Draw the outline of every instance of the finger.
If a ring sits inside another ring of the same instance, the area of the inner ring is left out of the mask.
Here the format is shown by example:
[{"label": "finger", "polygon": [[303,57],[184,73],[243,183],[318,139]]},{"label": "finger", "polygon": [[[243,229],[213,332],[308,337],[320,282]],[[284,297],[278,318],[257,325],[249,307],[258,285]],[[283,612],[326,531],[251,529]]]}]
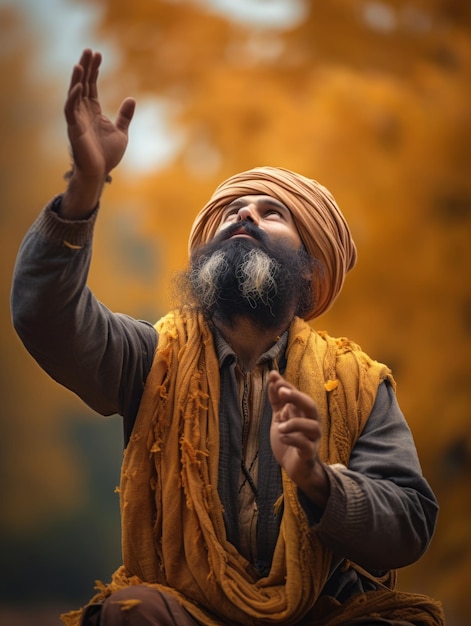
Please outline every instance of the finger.
[{"label": "finger", "polygon": [[81,66],[85,68],[89,63],[93,54],[92,50],[89,48],[85,48],[82,52],[82,54],[79,63]]},{"label": "finger", "polygon": [[284,378],[278,371],[273,369],[269,373],[268,379],[269,383],[275,384],[280,382],[282,381],[287,382]]},{"label": "finger", "polygon": [[73,67],[73,68],[69,85],[67,93],[69,97],[71,91],[72,91],[77,84],[81,84],[83,76],[83,66],[79,64],[78,64]]},{"label": "finger", "polygon": [[83,84],[87,66],[88,66],[91,54],[92,54],[91,50],[85,49],[82,54],[78,64],[73,67],[71,78],[68,91],[68,95],[72,91],[77,84]]},{"label": "finger", "polygon": [[91,66],[94,55],[91,49],[86,48],[83,52],[80,60],[80,64],[83,68],[83,75],[82,79],[83,91],[83,97],[85,98],[89,97],[89,82],[90,78]]},{"label": "finger", "polygon": [[81,99],[83,89],[82,84],[83,83],[79,82],[69,89],[68,96],[64,108],[64,110],[66,121],[69,126],[75,123],[75,112],[78,104]]},{"label": "finger", "polygon": [[277,412],[278,418],[274,415],[274,420],[281,422],[289,420],[300,417],[311,419],[313,418],[306,414],[297,406],[291,402],[285,402]]},{"label": "finger", "polygon": [[321,426],[318,420],[311,419],[306,417],[298,417],[285,421],[278,423],[278,430],[280,434],[284,436],[293,435],[299,436],[311,442],[315,442],[319,440],[321,436]]},{"label": "finger", "polygon": [[294,387],[289,383],[276,371],[272,370],[269,374],[268,383],[268,397],[271,404],[273,408],[280,408],[284,402],[279,394],[281,387]]},{"label": "finger", "polygon": [[278,395],[281,401],[285,404],[290,404],[294,408],[290,408],[290,414],[294,413],[298,415],[312,419],[318,419],[318,412],[317,407],[313,399],[309,396],[293,387],[281,386],[278,391]]},{"label": "finger", "polygon": [[135,110],[136,105],[136,101],[132,98],[126,98],[122,103],[119,109],[116,119],[115,124],[118,129],[126,133],[133,117]]},{"label": "finger", "polygon": [[90,69],[88,79],[88,93],[89,97],[94,99],[98,99],[98,95],[97,82],[99,72],[99,68],[101,64],[102,58],[101,54],[98,52],[94,54],[93,53],[90,64]]},{"label": "finger", "polygon": [[312,398],[303,392],[299,391],[296,387],[287,381],[276,371],[271,371],[269,377],[268,396],[274,412],[284,411],[286,420],[296,416],[304,416],[313,419],[318,419],[318,412],[316,404]]},{"label": "finger", "polygon": [[274,370],[270,371],[268,380],[270,385],[272,385],[274,390],[278,393],[278,390],[284,387],[295,389],[294,385],[286,380],[279,372]]},{"label": "finger", "polygon": [[304,437],[299,431],[294,433],[284,434],[280,434],[280,439],[281,443],[292,448],[296,448],[300,456],[305,459],[311,459],[315,458],[317,451],[317,440],[313,441]]}]

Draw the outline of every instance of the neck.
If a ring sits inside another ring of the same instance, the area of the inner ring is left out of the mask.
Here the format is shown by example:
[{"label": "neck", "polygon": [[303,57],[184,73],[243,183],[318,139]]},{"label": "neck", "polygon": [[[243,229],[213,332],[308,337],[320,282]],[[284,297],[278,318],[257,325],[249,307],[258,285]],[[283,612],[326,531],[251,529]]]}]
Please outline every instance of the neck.
[{"label": "neck", "polygon": [[240,317],[230,326],[219,320],[213,322],[223,336],[233,349],[237,356],[240,364],[247,371],[252,370],[261,355],[265,352],[276,342],[278,338],[286,329],[289,325],[289,323],[282,324],[277,328],[266,330],[262,329],[247,318]]}]

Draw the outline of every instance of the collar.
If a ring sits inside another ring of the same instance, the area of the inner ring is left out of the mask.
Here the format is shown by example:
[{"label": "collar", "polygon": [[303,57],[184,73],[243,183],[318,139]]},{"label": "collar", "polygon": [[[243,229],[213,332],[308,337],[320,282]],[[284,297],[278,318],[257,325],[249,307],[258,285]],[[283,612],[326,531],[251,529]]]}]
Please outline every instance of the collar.
[{"label": "collar", "polygon": [[[281,364],[285,359],[285,353],[288,341],[289,328],[283,332],[283,333],[267,351],[260,356],[256,363],[258,365],[269,362],[271,367],[277,362],[280,370],[285,368],[281,368]],[[211,325],[216,353],[218,358],[219,366],[221,368],[226,364],[230,364],[237,361],[237,356],[233,349],[223,336],[216,326]]]}]

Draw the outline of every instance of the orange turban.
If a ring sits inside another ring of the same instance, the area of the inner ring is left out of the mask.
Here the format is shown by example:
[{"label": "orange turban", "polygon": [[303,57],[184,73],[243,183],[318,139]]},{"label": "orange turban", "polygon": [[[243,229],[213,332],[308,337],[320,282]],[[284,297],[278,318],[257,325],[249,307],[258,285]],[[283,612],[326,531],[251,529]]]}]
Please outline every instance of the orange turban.
[{"label": "orange turban", "polygon": [[222,209],[239,197],[247,195],[267,195],[280,201],[290,209],[302,241],[309,254],[320,262],[322,267],[313,285],[315,299],[314,308],[305,317],[310,320],[317,317],[328,309],[341,291],[346,273],[353,267],[356,261],[356,249],[348,226],[339,208],[330,192],[316,181],[282,168],[266,167],[259,167],[235,175],[220,184],[209,201],[197,215],[192,227],[189,240],[189,249],[190,253],[198,246],[207,242],[213,238],[220,223]]}]

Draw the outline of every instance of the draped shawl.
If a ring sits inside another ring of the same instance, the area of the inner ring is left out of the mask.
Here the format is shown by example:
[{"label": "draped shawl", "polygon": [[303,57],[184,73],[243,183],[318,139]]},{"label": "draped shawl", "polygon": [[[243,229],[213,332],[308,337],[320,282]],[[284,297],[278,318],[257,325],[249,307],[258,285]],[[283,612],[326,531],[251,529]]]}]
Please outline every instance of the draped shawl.
[{"label": "draped shawl", "polygon": [[[357,615],[407,616],[432,612],[435,616],[422,624],[441,624],[435,619],[438,609],[427,598],[394,592],[388,589],[355,596],[342,606],[334,599],[320,596],[330,570],[331,554],[313,531],[299,502],[295,484],[283,473],[282,516],[281,526],[269,576],[257,579],[248,563],[226,539],[222,507],[218,494],[218,446],[219,368],[210,329],[200,314],[171,312],[157,324],[159,343],[131,438],[125,452],[120,485],[123,545],[123,563],[108,585],[99,584],[100,591],[91,602],[100,601],[119,588],[144,582],[173,594],[194,617],[207,626],[274,624],[286,626],[300,623],[327,626],[346,623]],[[323,462],[347,464],[350,452],[361,432],[373,405],[378,385],[384,378],[395,384],[388,369],[366,356],[354,343],[315,332],[302,319],[296,318],[291,325],[288,344],[286,378],[314,399],[323,418],[320,457]],[[79,625],[80,614],[79,610],[62,617],[69,626]]]}]

